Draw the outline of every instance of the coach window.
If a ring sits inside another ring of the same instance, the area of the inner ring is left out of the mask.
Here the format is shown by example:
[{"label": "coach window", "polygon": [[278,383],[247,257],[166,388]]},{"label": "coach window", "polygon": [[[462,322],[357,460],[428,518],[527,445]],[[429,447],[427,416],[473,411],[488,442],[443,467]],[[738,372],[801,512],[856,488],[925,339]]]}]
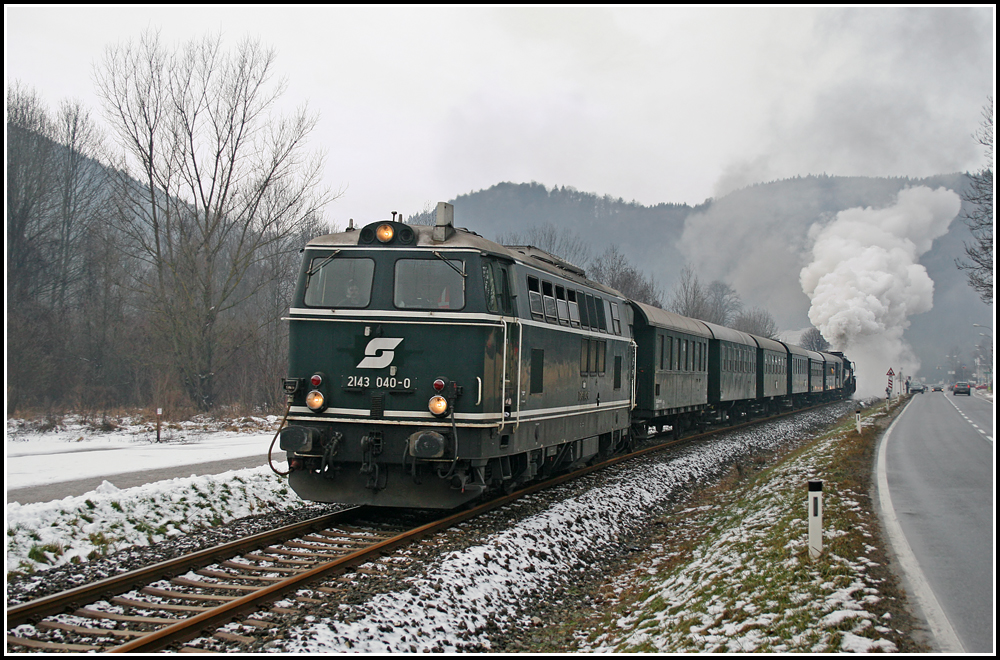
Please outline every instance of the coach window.
[{"label": "coach window", "polygon": [[582,375],[587,375],[590,371],[590,340],[587,338],[581,338],[581,349],[580,370]]},{"label": "coach window", "polygon": [[557,322],[556,305],[552,283],[547,281],[542,281],[542,295],[545,320],[548,322]]},{"label": "coach window", "polygon": [[679,370],[680,341],[680,338],[674,337],[672,341],[673,347],[670,358],[671,360],[671,369],[676,371]]},{"label": "coach window", "polygon": [[336,253],[314,257],[306,276],[304,304],[310,307],[366,308],[370,301],[374,269],[374,260],[365,258],[360,259],[334,258]]},{"label": "coach window", "polygon": [[556,286],[556,295],[557,313],[560,324],[565,325],[569,325],[570,318],[569,315],[568,303],[566,299],[566,293],[564,287],[560,286]]},{"label": "coach window", "polygon": [[605,373],[606,347],[608,343],[604,340],[600,340],[592,343],[596,344],[596,358],[595,371],[601,374]]},{"label": "coach window", "polygon": [[536,277],[528,276],[527,278],[529,301],[530,310],[533,318],[539,319],[543,318],[541,293],[539,281]]},{"label": "coach window", "polygon": [[665,368],[666,350],[666,339],[665,335],[659,335],[659,369],[662,370]]}]

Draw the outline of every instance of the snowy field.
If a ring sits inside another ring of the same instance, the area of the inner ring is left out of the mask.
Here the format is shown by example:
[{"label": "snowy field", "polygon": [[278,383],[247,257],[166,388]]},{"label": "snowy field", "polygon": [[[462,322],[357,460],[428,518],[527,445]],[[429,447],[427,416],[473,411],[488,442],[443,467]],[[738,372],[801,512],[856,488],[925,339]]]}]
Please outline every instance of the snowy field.
[{"label": "snowy field", "polygon": [[[68,416],[59,424],[44,431],[29,427],[17,420],[7,420],[5,438],[5,489],[10,490],[90,477],[106,477],[112,484],[116,474],[192,464],[225,459],[262,455],[266,453],[280,418],[272,416],[265,418],[246,418],[222,425],[199,421],[162,426],[160,435],[161,443],[156,443],[156,425],[148,421],[115,420],[113,430],[103,430],[102,425]],[[283,457],[283,452],[275,451],[276,457]]]},{"label": "snowy field", "polygon": [[[249,418],[217,428],[205,422],[192,422],[161,429],[161,443],[156,442],[155,424],[117,420],[115,430],[106,431],[69,416],[59,426],[42,431],[30,429],[16,420],[7,422],[5,438],[5,491],[88,477],[104,478],[100,487],[85,495],[29,504],[8,503],[6,507],[7,549],[5,557],[5,571],[45,568],[83,560],[133,544],[140,545],[264,511],[302,506],[302,502],[290,492],[282,479],[265,466],[228,472],[217,475],[171,479],[122,490],[113,485],[117,474],[266,454],[279,418]],[[276,451],[275,468],[285,470],[284,452]]]}]

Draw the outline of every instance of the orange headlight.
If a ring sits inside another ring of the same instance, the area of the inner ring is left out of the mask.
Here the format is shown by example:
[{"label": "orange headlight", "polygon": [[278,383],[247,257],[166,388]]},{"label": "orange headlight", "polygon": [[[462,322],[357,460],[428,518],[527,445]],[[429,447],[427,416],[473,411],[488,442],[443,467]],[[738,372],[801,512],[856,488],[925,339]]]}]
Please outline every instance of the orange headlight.
[{"label": "orange headlight", "polygon": [[325,406],[325,399],[322,393],[317,390],[312,390],[307,394],[306,401],[308,407],[314,411],[321,411]]},{"label": "orange headlight", "polygon": [[392,240],[394,236],[394,228],[388,224],[381,224],[376,231],[376,236],[379,241],[383,243],[386,243]]},{"label": "orange headlight", "polygon": [[432,414],[439,418],[448,412],[448,401],[442,396],[433,396],[428,403],[428,408]]}]

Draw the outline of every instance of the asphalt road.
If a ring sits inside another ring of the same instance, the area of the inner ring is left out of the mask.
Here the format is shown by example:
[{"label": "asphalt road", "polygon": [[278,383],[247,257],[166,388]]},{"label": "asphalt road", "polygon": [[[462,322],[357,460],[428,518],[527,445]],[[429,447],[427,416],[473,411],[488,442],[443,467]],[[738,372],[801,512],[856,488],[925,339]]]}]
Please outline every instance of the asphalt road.
[{"label": "asphalt road", "polygon": [[158,481],[175,478],[219,474],[227,471],[267,465],[267,454],[260,456],[237,458],[151,470],[139,471],[117,474],[106,477],[96,477],[23,488],[7,491],[7,503],[16,502],[27,504],[38,502],[46,502],[72,496],[82,495],[95,489],[106,479],[121,489],[139,486]]},{"label": "asphalt road", "polygon": [[[994,653],[994,458],[993,402],[982,398],[930,392],[915,395],[883,440],[879,467],[891,501],[891,511],[882,511],[888,529],[895,520],[906,541],[892,542],[899,556],[911,590],[929,622],[943,652]],[[906,566],[909,555],[917,566]]]}]

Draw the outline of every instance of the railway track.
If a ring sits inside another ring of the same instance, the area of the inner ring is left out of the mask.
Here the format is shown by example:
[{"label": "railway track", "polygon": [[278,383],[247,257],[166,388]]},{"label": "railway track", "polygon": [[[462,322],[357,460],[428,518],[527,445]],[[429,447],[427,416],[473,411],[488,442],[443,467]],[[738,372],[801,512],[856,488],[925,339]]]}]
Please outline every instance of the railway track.
[{"label": "railway track", "polygon": [[[249,616],[297,589],[390,553],[401,545],[455,523],[460,514],[405,528],[369,521],[378,512],[361,506],[238,540],[7,609],[7,651],[76,652],[151,652],[179,644],[236,620],[252,629],[269,625]],[[235,643],[246,641],[241,635],[215,631],[216,638]]]},{"label": "railway track", "polygon": [[[398,548],[530,494],[636,457],[756,422],[749,423],[651,445],[624,456],[566,474],[459,513],[404,524],[385,522],[384,511],[363,507],[349,509],[235,541],[7,609],[7,652],[151,652],[159,650],[203,650],[185,644],[206,635],[223,644],[238,645],[253,641],[252,634],[276,625],[258,614],[292,614],[295,610],[280,602],[306,587],[335,599],[339,588],[327,585],[338,576],[370,561],[392,555]],[[308,605],[311,599],[298,596],[299,605]]]}]

